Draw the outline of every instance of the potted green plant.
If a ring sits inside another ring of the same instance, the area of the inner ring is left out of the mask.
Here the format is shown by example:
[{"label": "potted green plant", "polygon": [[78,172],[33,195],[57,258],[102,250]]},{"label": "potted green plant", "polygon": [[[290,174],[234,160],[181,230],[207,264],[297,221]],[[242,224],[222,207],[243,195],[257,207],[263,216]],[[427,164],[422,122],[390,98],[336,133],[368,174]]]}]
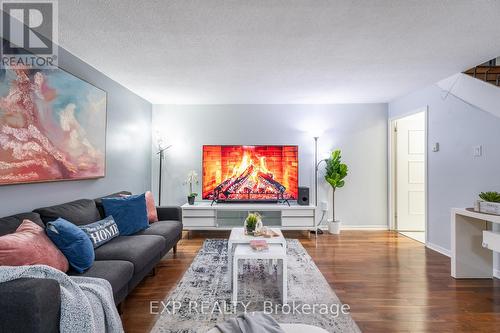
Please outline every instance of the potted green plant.
[{"label": "potted green plant", "polygon": [[329,232],[335,234],[339,234],[340,230],[341,222],[335,219],[335,195],[336,189],[344,186],[345,184],[344,178],[347,176],[348,170],[347,165],[341,162],[341,151],[337,149],[337,150],[332,151],[331,156],[325,160],[326,164],[325,171],[325,180],[329,183],[332,188],[333,192],[332,203],[332,221],[329,222]]},{"label": "potted green plant", "polygon": [[500,192],[495,192],[489,191],[491,192],[481,192],[479,195],[480,200],[477,201],[475,209],[477,211],[490,214],[500,215]]},{"label": "potted green plant", "polygon": [[191,170],[188,174],[187,178],[185,182],[185,183],[189,185],[189,193],[187,198],[188,200],[189,205],[194,205],[195,199],[198,194],[197,193],[193,191],[193,186],[194,184],[198,184],[198,175],[195,170]]},{"label": "potted green plant", "polygon": [[244,228],[246,233],[248,234],[252,234],[255,232],[256,228],[261,222],[261,218],[260,214],[256,213],[249,213],[246,219],[245,218]]},{"label": "potted green plant", "polygon": [[193,192],[189,194],[187,198],[188,198],[188,201],[189,205],[194,205],[195,199],[198,194]]}]

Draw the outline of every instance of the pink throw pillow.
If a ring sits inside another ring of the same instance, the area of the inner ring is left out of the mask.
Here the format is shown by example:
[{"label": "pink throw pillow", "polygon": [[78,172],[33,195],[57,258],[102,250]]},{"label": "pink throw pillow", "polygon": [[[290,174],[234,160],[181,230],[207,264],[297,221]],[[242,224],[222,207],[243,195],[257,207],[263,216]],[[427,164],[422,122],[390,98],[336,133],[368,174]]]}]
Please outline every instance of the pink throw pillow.
[{"label": "pink throw pillow", "polygon": [[147,211],[148,219],[150,223],[156,222],[159,220],[157,215],[157,211],[153,195],[151,191],[146,191],[145,194]]},{"label": "pink throw pillow", "polygon": [[14,233],[0,236],[0,265],[11,266],[36,265],[38,264],[47,265],[67,273],[69,266],[68,261],[62,253],[52,242],[45,233],[44,229],[35,223],[29,220],[24,220]]},{"label": "pink throw pillow", "polygon": [[[149,223],[151,223],[158,222],[159,218],[158,220],[156,205],[155,204],[154,197],[151,191],[146,191],[145,194],[146,205],[147,211],[147,215]],[[125,197],[130,196],[125,194],[120,194],[121,197]]]}]

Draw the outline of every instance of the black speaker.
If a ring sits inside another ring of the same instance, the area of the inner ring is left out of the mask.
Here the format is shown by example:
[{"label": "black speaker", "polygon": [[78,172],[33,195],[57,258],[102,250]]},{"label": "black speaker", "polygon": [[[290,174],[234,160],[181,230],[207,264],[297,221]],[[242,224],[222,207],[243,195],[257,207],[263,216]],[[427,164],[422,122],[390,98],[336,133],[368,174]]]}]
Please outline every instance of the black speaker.
[{"label": "black speaker", "polygon": [[297,201],[299,205],[309,205],[309,188],[307,187],[298,187],[298,197]]}]

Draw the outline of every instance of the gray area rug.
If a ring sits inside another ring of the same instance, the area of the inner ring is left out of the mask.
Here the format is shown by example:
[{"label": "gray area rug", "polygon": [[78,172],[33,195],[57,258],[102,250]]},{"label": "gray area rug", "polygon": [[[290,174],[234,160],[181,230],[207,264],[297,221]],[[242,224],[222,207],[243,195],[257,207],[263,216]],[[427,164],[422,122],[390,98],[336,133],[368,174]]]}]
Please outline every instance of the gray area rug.
[{"label": "gray area rug", "polygon": [[151,332],[196,332],[203,333],[213,328],[217,324],[244,312],[262,311],[271,314],[279,323],[298,323],[314,325],[331,332],[356,333],[360,331],[350,315],[342,312],[342,304],[331,288],[326,280],[298,240],[294,239],[287,240],[288,276],[288,306],[282,306],[276,274],[270,275],[266,261],[251,261],[245,264],[239,278],[239,295],[237,304],[231,303],[231,290],[227,262],[227,240],[210,239],[205,241],[202,248],[177,286],[163,302],[152,304],[152,313],[161,313]]}]

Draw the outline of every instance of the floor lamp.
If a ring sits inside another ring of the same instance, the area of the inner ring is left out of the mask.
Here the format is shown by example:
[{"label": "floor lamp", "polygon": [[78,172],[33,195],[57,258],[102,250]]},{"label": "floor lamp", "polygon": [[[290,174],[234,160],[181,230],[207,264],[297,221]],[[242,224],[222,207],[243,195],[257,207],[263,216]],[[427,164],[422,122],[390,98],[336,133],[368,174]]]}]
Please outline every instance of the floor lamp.
[{"label": "floor lamp", "polygon": [[315,144],[314,147],[315,175],[315,205],[317,208],[318,202],[318,192],[317,188],[318,184],[318,173],[319,165],[317,160],[318,146],[318,141],[319,137],[315,135],[314,140]]},{"label": "floor lamp", "polygon": [[[319,137],[315,135],[314,140],[315,144],[314,149],[315,177],[314,181],[315,195],[315,203],[316,209],[318,206],[318,179],[319,165],[323,162],[325,162],[325,159],[318,161],[318,141]],[[323,216],[322,218],[318,225],[317,226],[316,233],[319,234],[323,234],[323,231],[318,227],[322,224]]]},{"label": "floor lamp", "polygon": [[157,154],[159,154],[159,180],[158,184],[159,188],[158,197],[158,206],[161,206],[161,202],[162,184],[162,171],[164,155],[166,151],[167,150],[171,147],[173,146],[171,145],[170,145],[164,148],[161,147],[161,142],[159,142],[158,145],[158,150]]}]

